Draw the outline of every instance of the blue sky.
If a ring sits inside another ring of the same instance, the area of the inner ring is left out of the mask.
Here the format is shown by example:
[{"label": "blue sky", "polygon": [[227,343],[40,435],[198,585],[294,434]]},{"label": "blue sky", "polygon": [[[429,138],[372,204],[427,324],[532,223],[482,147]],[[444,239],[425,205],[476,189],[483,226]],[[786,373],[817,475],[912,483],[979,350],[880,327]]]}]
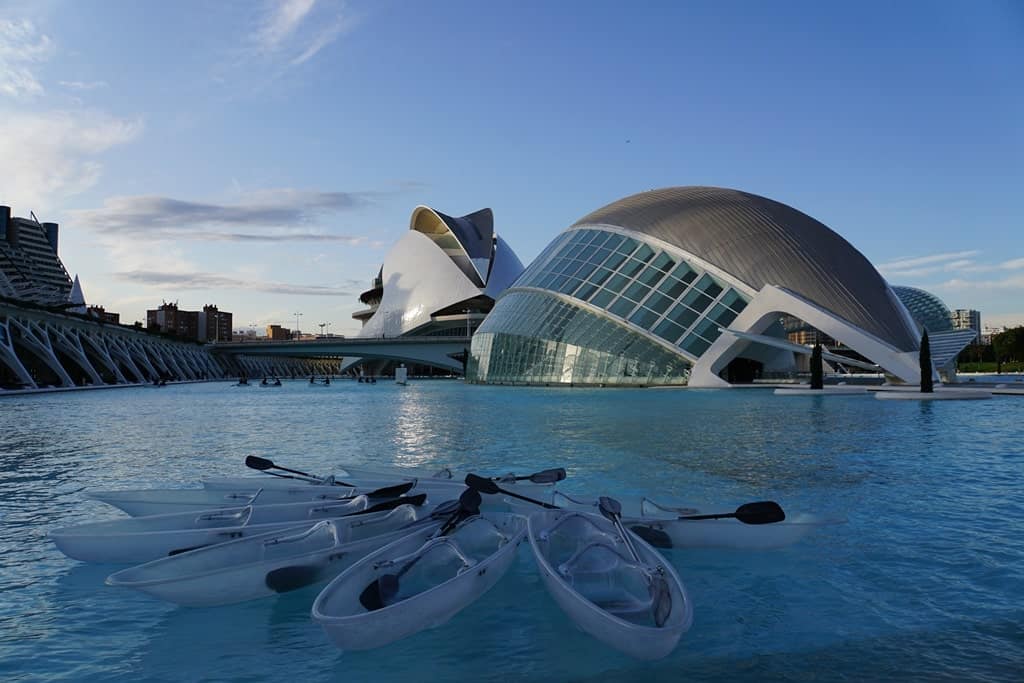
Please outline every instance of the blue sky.
[{"label": "blue sky", "polygon": [[951,306],[980,308],[985,323],[1024,324],[1024,86],[1024,6],[1017,2],[820,3],[816,2],[512,3],[300,0],[231,2],[0,1],[0,202],[62,224],[60,253],[69,271],[80,275],[88,301],[118,312],[130,323],[166,298],[193,310],[211,302],[235,313],[235,328],[280,323],[312,330],[327,322],[332,332],[353,333],[356,299],[420,203],[457,215],[492,206],[498,230],[527,263],[561,230],[591,210],[636,191],[674,185],[714,185],[743,189],[788,203],[825,222],[866,254],[892,283],[930,288]]}]

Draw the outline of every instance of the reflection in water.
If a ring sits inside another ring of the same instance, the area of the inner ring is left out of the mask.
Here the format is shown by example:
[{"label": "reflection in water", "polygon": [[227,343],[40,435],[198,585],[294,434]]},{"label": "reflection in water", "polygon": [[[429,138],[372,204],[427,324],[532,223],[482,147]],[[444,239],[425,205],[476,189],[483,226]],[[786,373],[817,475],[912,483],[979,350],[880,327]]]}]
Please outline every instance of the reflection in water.
[{"label": "reflection in water", "polygon": [[[768,391],[622,390],[478,387],[442,380],[370,386],[344,381],[312,390],[301,380],[270,392],[208,384],[0,399],[0,680],[28,674],[47,680],[343,680],[482,680],[651,679],[725,680],[806,679],[827,671],[862,679],[884,670],[920,680],[946,670],[969,678],[1023,670],[1024,551],[1019,542],[1024,515],[1019,489],[1024,463],[1016,446],[1024,437],[1024,401],[1007,399],[967,405],[876,401],[871,397],[776,399]],[[326,475],[344,463],[436,468],[492,474],[566,467],[570,477],[559,486],[571,493],[649,494],[652,498],[727,510],[750,500],[775,499],[789,512],[808,511],[850,520],[783,551],[754,553],[702,550],[669,551],[695,601],[695,627],[666,661],[647,665],[625,659],[579,632],[547,597],[525,545],[513,570],[495,589],[452,621],[377,652],[338,653],[308,614],[318,586],[233,607],[184,609],[102,583],[114,567],[92,567],[66,559],[45,538],[52,527],[120,516],[119,512],[83,498],[83,489],[199,485],[200,477],[248,474],[242,463],[248,453],[269,457],[279,464]],[[905,643],[911,655],[880,643]]]}]

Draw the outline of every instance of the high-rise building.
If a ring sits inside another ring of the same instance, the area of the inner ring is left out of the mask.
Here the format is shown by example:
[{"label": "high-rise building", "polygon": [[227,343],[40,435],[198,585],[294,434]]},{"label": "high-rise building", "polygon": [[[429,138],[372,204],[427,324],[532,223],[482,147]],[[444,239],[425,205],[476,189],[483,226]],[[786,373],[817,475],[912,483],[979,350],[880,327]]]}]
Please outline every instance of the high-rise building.
[{"label": "high-rise building", "polygon": [[267,337],[270,341],[280,341],[289,340],[291,337],[291,330],[287,328],[284,328],[280,325],[273,324],[266,327]]},{"label": "high-rise building", "polygon": [[233,316],[231,312],[220,311],[216,305],[204,305],[203,310],[198,313],[198,340],[207,342],[232,341],[232,324]]},{"label": "high-rise building", "polygon": [[58,241],[59,227],[57,223],[40,223],[34,218],[12,217],[10,207],[0,205],[0,296],[51,306],[67,304],[72,288],[72,282],[58,255]]},{"label": "high-rise building", "polygon": [[952,317],[953,327],[957,329],[969,329],[975,331],[976,335],[976,339],[979,339],[982,331],[980,315],[979,311],[972,309],[956,309],[952,311]]}]

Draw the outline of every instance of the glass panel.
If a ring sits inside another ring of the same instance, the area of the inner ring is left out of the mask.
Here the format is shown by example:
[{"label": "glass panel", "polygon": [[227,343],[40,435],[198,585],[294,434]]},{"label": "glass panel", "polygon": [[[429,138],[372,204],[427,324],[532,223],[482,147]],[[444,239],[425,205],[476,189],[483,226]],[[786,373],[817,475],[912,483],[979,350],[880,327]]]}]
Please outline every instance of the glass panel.
[{"label": "glass panel", "polygon": [[610,312],[624,318],[637,306],[634,302],[624,298],[620,298],[608,309]]},{"label": "glass panel", "polygon": [[612,271],[605,268],[598,268],[595,272],[589,279],[592,282],[598,285],[603,284],[608,277],[612,275]]},{"label": "glass panel", "polygon": [[699,314],[680,304],[678,305],[668,314],[667,319],[671,320],[685,328],[688,328],[699,316]]},{"label": "glass panel", "polygon": [[679,298],[685,290],[687,285],[674,278],[669,277],[658,287],[658,291],[663,293],[674,300]]},{"label": "glass panel", "polygon": [[674,302],[674,300],[656,292],[647,299],[645,305],[654,310],[660,314],[664,313]]},{"label": "glass panel", "polygon": [[602,289],[594,295],[590,301],[594,305],[601,308],[606,308],[609,302],[615,297],[614,293],[610,292],[606,289]]},{"label": "glass panel", "polygon": [[736,318],[737,314],[733,311],[720,303],[715,306],[709,315],[714,320],[723,327],[727,327]]},{"label": "glass panel", "polygon": [[610,278],[605,288],[615,293],[620,293],[625,286],[629,281],[627,278],[620,274],[616,274]]},{"label": "glass panel", "polygon": [[667,273],[675,265],[675,261],[665,252],[661,252],[654,260],[651,264],[653,267]]},{"label": "glass panel", "polygon": [[574,296],[580,299],[585,300],[598,290],[598,286],[590,283],[585,283],[575,292]]},{"label": "glass panel", "polygon": [[591,241],[592,246],[600,246],[606,243],[609,233],[602,231],[595,231],[595,237],[592,242]]},{"label": "glass panel", "polygon": [[641,306],[629,319],[630,321],[643,328],[649,329],[654,322],[660,317],[659,314]]},{"label": "glass panel", "polygon": [[611,255],[603,265],[608,268],[612,269],[616,269],[627,257],[623,254],[617,251]]},{"label": "glass panel", "polygon": [[704,311],[711,303],[711,298],[702,293],[696,288],[691,288],[683,298],[682,302],[699,312]]},{"label": "glass panel", "polygon": [[569,278],[565,275],[558,275],[554,277],[551,283],[548,287],[549,289],[558,290]]},{"label": "glass panel", "polygon": [[713,298],[717,296],[724,288],[713,278],[709,274],[704,274],[695,286],[695,287],[705,292],[709,296]]},{"label": "glass panel", "polygon": [[671,274],[675,277],[687,283],[692,282],[696,276],[696,272],[685,262],[680,262],[679,264]]},{"label": "glass panel", "polygon": [[719,325],[715,321],[706,318],[699,323],[693,330],[693,333],[698,334],[708,340],[715,340],[720,334],[718,329]]},{"label": "glass panel", "polygon": [[650,260],[654,255],[654,251],[648,244],[642,244],[635,254],[632,256],[644,263]]},{"label": "glass panel", "polygon": [[698,336],[691,334],[684,341],[681,345],[683,349],[695,356],[699,356],[710,347],[710,342],[706,341]]},{"label": "glass panel", "polygon": [[560,286],[559,286],[557,291],[568,294],[574,290],[581,284],[581,280],[574,278],[570,277]]},{"label": "glass panel", "polygon": [[625,254],[629,254],[636,249],[639,243],[635,240],[631,238],[624,238],[622,242],[616,249],[617,252]]},{"label": "glass panel", "polygon": [[654,334],[672,343],[676,342],[685,330],[683,328],[668,320],[663,320],[653,331]]},{"label": "glass panel", "polygon": [[620,272],[631,278],[643,268],[643,263],[635,260],[631,258],[620,268]]},{"label": "glass panel", "polygon": [[636,302],[640,302],[650,291],[651,288],[639,282],[635,282],[626,289],[624,295]]},{"label": "glass panel", "polygon": [[652,288],[663,276],[663,271],[650,266],[649,266],[636,278],[641,282]]},{"label": "glass panel", "polygon": [[598,264],[605,260],[611,252],[603,248],[599,248],[593,250],[587,257],[587,261],[591,263]]},{"label": "glass panel", "polygon": [[614,233],[605,233],[608,235],[608,239],[604,246],[609,249],[614,249],[620,245],[624,241],[625,237],[621,235]]},{"label": "glass panel", "polygon": [[746,303],[740,294],[735,290],[730,289],[722,298],[720,302],[727,306],[728,306],[733,310],[738,313],[742,311],[746,304]]},{"label": "glass panel", "polygon": [[596,267],[596,265],[592,263],[584,263],[573,275],[581,279],[586,279],[589,277]]}]

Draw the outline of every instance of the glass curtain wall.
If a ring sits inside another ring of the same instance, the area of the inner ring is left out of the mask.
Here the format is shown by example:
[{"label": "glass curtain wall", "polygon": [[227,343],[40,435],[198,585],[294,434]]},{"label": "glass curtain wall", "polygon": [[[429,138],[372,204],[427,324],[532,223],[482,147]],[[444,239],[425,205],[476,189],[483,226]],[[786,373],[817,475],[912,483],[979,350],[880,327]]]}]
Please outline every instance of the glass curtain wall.
[{"label": "glass curtain wall", "polygon": [[[589,228],[568,231],[562,234],[528,267],[483,324],[473,342],[472,370],[503,379],[493,380],[478,376],[479,381],[551,382],[557,358],[545,359],[545,352],[533,342],[546,339],[559,345],[558,330],[537,322],[544,317],[527,305],[543,306],[545,311],[560,310],[560,316],[577,315],[582,319],[595,319],[593,325],[651,347],[643,352],[642,364],[657,356],[659,366],[667,369],[619,373],[609,365],[595,364],[576,383],[621,383],[621,377],[636,377],[633,383],[679,383],[688,371],[678,370],[703,354],[747,304],[747,296],[675,253],[616,232]],[[621,325],[596,314],[536,292],[532,298],[523,298],[524,289],[553,291],[594,306],[626,324]],[[679,356],[646,339],[644,333],[652,334],[679,348]],[[584,338],[568,342],[603,354],[606,347]],[[500,358],[493,355],[496,338],[485,335],[499,333]],[[490,374],[492,361],[502,368],[498,374]],[[564,351],[553,346],[548,351],[556,356]],[[485,359],[485,345],[493,354]],[[526,354],[523,359],[512,359],[518,353]],[[514,343],[508,336],[521,338]],[[669,370],[668,358],[674,359]]]}]

